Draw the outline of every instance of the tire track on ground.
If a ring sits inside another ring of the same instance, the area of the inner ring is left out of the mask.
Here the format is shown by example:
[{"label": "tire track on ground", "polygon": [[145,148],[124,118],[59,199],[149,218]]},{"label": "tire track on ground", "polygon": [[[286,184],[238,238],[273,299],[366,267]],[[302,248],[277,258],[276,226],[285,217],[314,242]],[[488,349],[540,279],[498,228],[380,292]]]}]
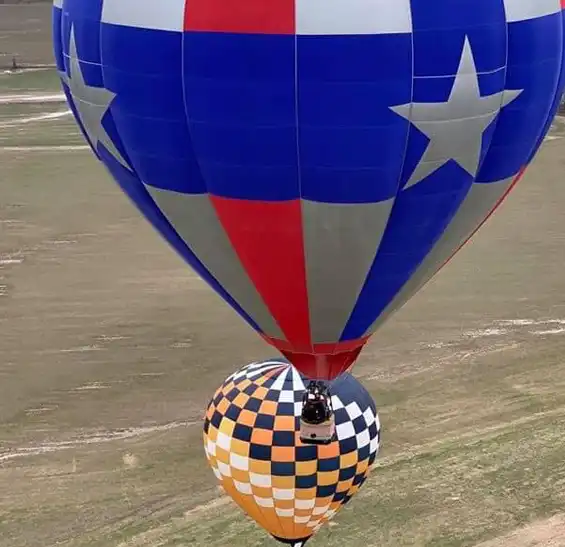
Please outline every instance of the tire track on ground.
[{"label": "tire track on ground", "polygon": [[70,449],[82,446],[98,444],[135,438],[145,435],[164,432],[182,427],[189,427],[201,423],[198,421],[175,421],[170,423],[154,426],[147,426],[135,427],[110,431],[100,431],[84,435],[78,438],[66,441],[44,443],[0,452],[0,464],[13,460],[28,457],[38,456],[46,454]]}]

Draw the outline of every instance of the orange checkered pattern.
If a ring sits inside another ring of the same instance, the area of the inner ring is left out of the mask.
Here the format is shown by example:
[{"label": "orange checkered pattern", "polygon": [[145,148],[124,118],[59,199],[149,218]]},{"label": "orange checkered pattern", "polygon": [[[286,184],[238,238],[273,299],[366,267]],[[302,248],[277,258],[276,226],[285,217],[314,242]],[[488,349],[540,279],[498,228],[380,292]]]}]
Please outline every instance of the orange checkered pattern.
[{"label": "orange checkered pattern", "polygon": [[327,445],[304,445],[299,438],[299,424],[305,383],[299,373],[287,362],[268,361],[249,365],[230,376],[216,392],[207,410],[204,428],[204,446],[210,466],[225,490],[241,508],[277,539],[299,547],[347,503],[365,481],[378,452],[380,436],[380,426],[374,402],[362,385],[349,374],[342,375],[330,386],[336,422],[337,441]]}]

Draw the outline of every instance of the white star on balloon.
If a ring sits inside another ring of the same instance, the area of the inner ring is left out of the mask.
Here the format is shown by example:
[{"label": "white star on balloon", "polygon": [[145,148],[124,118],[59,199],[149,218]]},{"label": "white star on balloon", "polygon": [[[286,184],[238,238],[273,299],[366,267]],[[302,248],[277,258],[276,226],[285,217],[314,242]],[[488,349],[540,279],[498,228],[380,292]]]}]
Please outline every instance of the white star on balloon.
[{"label": "white star on balloon", "polygon": [[91,144],[96,151],[98,143],[102,144],[118,162],[128,169],[130,169],[128,162],[122,156],[104,127],[102,121],[116,95],[116,94],[102,87],[95,87],[88,85],[85,81],[78,55],[74,30],[71,28],[69,52],[69,74],[62,73],[61,77],[71,93],[74,105],[79,118]]},{"label": "white star on balloon", "polygon": [[447,163],[452,160],[471,175],[475,177],[479,169],[483,134],[504,107],[516,99],[524,90],[504,90],[491,95],[481,96],[476,65],[468,38],[466,37],[457,74],[447,102],[423,103],[414,102],[391,107],[394,112],[407,120],[428,137],[429,142],[421,159],[404,188],[415,185]]}]

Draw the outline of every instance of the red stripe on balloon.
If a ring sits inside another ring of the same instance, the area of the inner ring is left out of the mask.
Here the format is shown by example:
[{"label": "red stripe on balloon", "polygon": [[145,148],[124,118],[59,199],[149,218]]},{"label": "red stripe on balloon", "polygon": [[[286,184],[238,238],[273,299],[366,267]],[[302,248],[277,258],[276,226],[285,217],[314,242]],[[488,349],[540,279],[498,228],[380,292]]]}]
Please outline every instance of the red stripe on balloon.
[{"label": "red stripe on balloon", "polygon": [[312,351],[311,342],[305,262],[300,201],[269,202],[234,199],[212,196],[211,200],[215,207],[219,218],[246,271],[293,349],[297,351]]},{"label": "red stripe on balloon", "polygon": [[271,34],[295,34],[295,0],[271,0],[267,2],[263,0],[187,0],[185,9],[184,30],[189,31],[242,33]]}]

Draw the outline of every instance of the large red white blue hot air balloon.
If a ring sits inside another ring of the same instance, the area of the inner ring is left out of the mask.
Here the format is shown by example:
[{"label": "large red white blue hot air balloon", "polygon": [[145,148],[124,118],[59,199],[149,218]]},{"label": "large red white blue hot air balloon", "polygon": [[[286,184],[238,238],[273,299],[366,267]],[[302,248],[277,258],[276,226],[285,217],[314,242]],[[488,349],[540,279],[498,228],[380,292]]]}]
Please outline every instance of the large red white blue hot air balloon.
[{"label": "large red white blue hot air balloon", "polygon": [[138,0],[55,0],[54,39],[56,58],[70,105],[95,154],[159,232],[245,320],[307,376],[330,379],[350,367],[370,335],[451,257],[485,220],[522,174],[541,144],[559,104],[564,89],[564,0]]}]

